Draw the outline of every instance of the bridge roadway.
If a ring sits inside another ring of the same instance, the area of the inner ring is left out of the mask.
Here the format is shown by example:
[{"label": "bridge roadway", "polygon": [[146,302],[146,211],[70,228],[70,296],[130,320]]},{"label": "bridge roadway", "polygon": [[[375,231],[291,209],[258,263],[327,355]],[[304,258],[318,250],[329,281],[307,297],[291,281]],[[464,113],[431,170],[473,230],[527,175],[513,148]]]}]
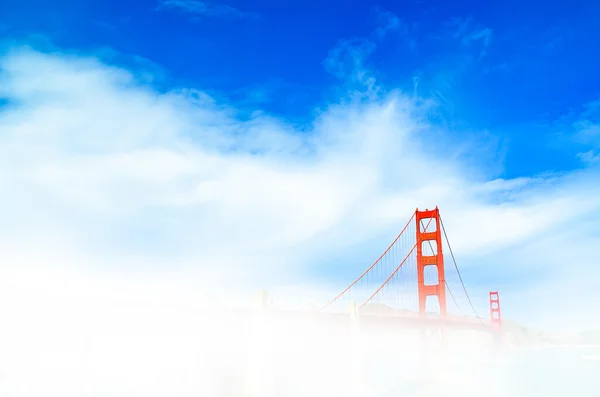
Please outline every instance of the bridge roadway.
[{"label": "bridge roadway", "polygon": [[[408,314],[402,315],[396,314],[360,313],[358,317],[358,321],[361,327],[386,328],[391,329],[396,327],[406,329],[437,329],[441,328],[471,331],[478,331],[495,335],[501,332],[483,320],[481,321],[475,318],[469,318],[450,316],[444,319],[438,316],[419,317],[416,313],[408,312]],[[350,313],[334,313],[313,311],[289,310],[282,310],[271,307],[267,311],[272,315],[281,320],[292,322],[310,322],[333,327],[350,327],[355,322]],[[244,316],[250,314],[245,310]]]}]

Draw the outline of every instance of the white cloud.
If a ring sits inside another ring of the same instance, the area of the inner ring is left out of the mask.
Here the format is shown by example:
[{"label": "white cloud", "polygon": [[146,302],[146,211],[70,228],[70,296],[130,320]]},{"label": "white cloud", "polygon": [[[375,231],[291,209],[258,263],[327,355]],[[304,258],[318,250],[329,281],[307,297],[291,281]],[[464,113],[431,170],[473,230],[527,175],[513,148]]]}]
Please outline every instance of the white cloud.
[{"label": "white cloud", "polygon": [[400,31],[405,37],[407,33],[407,28],[403,23],[398,16],[388,11],[376,8],[374,12],[375,20],[375,26],[369,37],[358,37],[342,39],[331,49],[323,63],[325,70],[347,84],[351,84],[356,91],[351,93],[355,97],[366,97],[372,99],[380,95],[379,90],[381,88],[377,85],[373,70],[368,65],[368,60],[371,55],[377,48],[377,42],[382,41],[391,31]]},{"label": "white cloud", "polygon": [[593,143],[596,147],[600,139],[600,125],[596,123],[589,120],[581,120],[575,124],[575,127],[581,140],[586,142]]},{"label": "white cloud", "polygon": [[577,156],[580,160],[584,162],[584,163],[593,164],[600,162],[600,154],[599,154],[592,150],[590,150],[586,152],[581,152],[577,154]]},{"label": "white cloud", "polygon": [[481,58],[486,55],[486,51],[490,44],[493,37],[493,30],[487,27],[474,27],[472,18],[453,18],[447,25],[453,30],[452,34],[453,38],[459,40],[463,46],[470,46],[475,43],[479,43],[482,49],[480,55]]},{"label": "white cloud", "polygon": [[195,15],[218,18],[235,19],[254,17],[255,14],[242,11],[234,7],[224,4],[216,4],[212,2],[193,0],[163,0],[160,4],[159,8],[168,9],[178,9],[184,12]]},{"label": "white cloud", "polygon": [[[579,142],[596,148],[600,147],[600,100],[595,100],[584,105],[584,109],[579,116],[578,120],[573,123],[573,127],[575,134],[575,140]],[[582,159],[585,161],[594,160],[592,153],[584,153]]]},{"label": "white cloud", "polygon": [[466,45],[470,44],[472,42],[480,40],[483,42],[483,46],[485,47],[489,46],[491,39],[493,34],[491,29],[487,28],[483,28],[478,30],[475,30],[466,35],[462,37],[462,43]]},{"label": "white cloud", "polygon": [[373,77],[369,72],[365,63],[370,55],[376,48],[375,43],[370,40],[361,38],[349,39],[341,40],[334,48],[330,50],[328,55],[324,62],[324,66],[325,70],[341,80],[348,81],[357,84],[364,85],[373,89],[375,82]]},{"label": "white cloud", "polygon": [[[415,208],[440,206],[458,260],[469,284],[484,291],[473,297],[485,313],[485,289],[496,287],[473,280],[474,269],[492,267],[508,283],[502,296],[511,303],[533,290],[544,289],[545,282],[562,278],[567,258],[589,258],[569,265],[575,281],[579,273],[594,281],[599,275],[593,247],[598,245],[598,222],[584,222],[579,235],[561,233],[581,220],[597,219],[600,209],[598,174],[595,167],[567,175],[540,176],[513,180],[494,180],[491,174],[472,171],[473,161],[457,155],[462,144],[442,135],[426,119],[432,103],[394,92],[367,100],[349,101],[325,109],[306,131],[297,131],[285,122],[258,112],[250,121],[238,120],[234,110],[195,90],[181,89],[161,93],[138,82],[131,73],[90,59],[20,49],[6,55],[1,62],[1,94],[9,100],[0,113],[0,183],[3,253],[2,274],[25,284],[32,273],[42,271],[64,281],[74,274],[101,280],[124,274],[173,278],[173,292],[180,283],[196,285],[200,292],[220,296],[233,290],[242,298],[257,288],[281,286],[299,280],[290,295],[322,300],[335,288],[330,280],[317,277],[311,264],[354,263],[339,279],[339,286],[354,278],[359,266],[367,265],[397,232]],[[523,306],[507,304],[504,315],[526,321],[530,310],[550,315],[537,320],[552,322],[551,301],[533,296]],[[540,260],[544,261],[538,275],[525,272]],[[68,290],[64,293],[76,297],[80,290]],[[313,291],[304,290],[306,282],[313,285]],[[585,293],[580,301],[592,304]]]},{"label": "white cloud", "polygon": [[377,26],[374,32],[379,38],[382,38],[390,32],[393,31],[402,29],[404,34],[406,32],[406,28],[398,16],[388,11],[380,9],[376,9],[375,13]]},{"label": "white cloud", "polygon": [[581,112],[577,114],[575,120],[569,125],[562,125],[569,133],[569,140],[573,143],[584,146],[585,150],[576,154],[583,164],[592,165],[597,164],[600,160],[600,153],[597,152],[600,147],[600,100],[595,100],[584,104]]}]

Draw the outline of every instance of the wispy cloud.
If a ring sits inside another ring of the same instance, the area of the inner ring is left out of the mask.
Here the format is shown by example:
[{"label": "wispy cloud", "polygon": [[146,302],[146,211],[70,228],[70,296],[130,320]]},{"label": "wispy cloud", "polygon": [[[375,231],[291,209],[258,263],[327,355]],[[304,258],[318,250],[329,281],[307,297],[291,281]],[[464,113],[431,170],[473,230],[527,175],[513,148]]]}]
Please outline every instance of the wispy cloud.
[{"label": "wispy cloud", "polygon": [[600,124],[597,123],[589,119],[584,119],[577,122],[575,126],[578,136],[581,140],[591,144],[597,145],[600,144]]},{"label": "wispy cloud", "polygon": [[[250,289],[283,283],[291,278],[317,285],[334,281],[321,278],[306,263],[330,267],[337,263],[346,263],[336,280],[343,283],[361,270],[382,245],[382,236],[392,237],[414,208],[442,206],[456,255],[464,267],[496,266],[502,277],[524,282],[540,245],[554,233],[552,245],[544,246],[545,279],[527,279],[531,286],[563,275],[563,257],[576,242],[581,256],[594,257],[590,247],[596,246],[600,212],[598,169],[592,168],[571,175],[534,177],[524,180],[496,180],[484,170],[492,154],[481,153],[481,161],[459,155],[471,143],[457,142],[429,121],[431,103],[394,91],[359,101],[345,101],[322,110],[303,132],[283,121],[258,112],[249,120],[236,120],[235,112],[201,92],[184,88],[162,94],[138,82],[131,73],[85,58],[80,59],[19,50],[2,58],[1,94],[9,103],[0,114],[0,197],[4,198],[0,213],[5,222],[0,230],[4,259],[0,271],[9,274],[32,267],[55,271],[55,267],[111,273],[111,269],[160,269],[161,273],[173,268],[205,290],[226,289],[233,284],[242,296]],[[554,302],[542,299],[529,301],[529,306],[507,304],[514,317]],[[595,264],[584,261],[569,269],[597,280],[600,275]],[[580,218],[587,220],[575,235],[560,233]],[[521,292],[517,288],[504,299],[516,303]]]},{"label": "wispy cloud", "polygon": [[376,27],[374,33],[377,37],[381,38],[385,37],[389,33],[395,31],[399,31],[406,34],[406,27],[399,17],[395,14],[389,11],[378,8],[374,10],[375,17],[375,21]]},{"label": "wispy cloud", "polygon": [[472,18],[453,18],[448,24],[451,30],[451,34],[454,39],[459,40],[463,46],[470,46],[478,42],[481,46],[480,58],[486,55],[487,50],[491,43],[493,35],[493,30],[487,27],[474,26]]},{"label": "wispy cloud", "polygon": [[377,95],[379,88],[376,83],[374,71],[368,67],[368,60],[372,53],[376,50],[378,45],[390,32],[399,31],[405,34],[407,29],[398,16],[388,11],[378,8],[374,9],[375,22],[375,26],[372,32],[366,37],[358,37],[342,39],[330,50],[327,57],[323,63],[325,70],[343,81],[355,84],[355,87],[360,86],[364,89],[367,96]]},{"label": "wispy cloud", "polygon": [[202,16],[215,18],[232,19],[239,19],[243,18],[256,17],[258,14],[243,11],[234,7],[224,4],[217,4],[212,2],[196,0],[163,0],[158,7],[161,9],[176,9],[197,16]]},{"label": "wispy cloud", "polygon": [[349,39],[339,41],[335,47],[329,51],[328,55],[324,62],[324,66],[326,71],[341,79],[346,79],[351,78],[359,82],[366,82],[367,74],[366,61],[376,48],[376,44],[370,40],[363,38]]},{"label": "wispy cloud", "polygon": [[586,152],[581,152],[577,154],[577,157],[583,162],[589,164],[595,164],[600,163],[600,153],[596,153],[594,150],[590,150]]},{"label": "wispy cloud", "polygon": [[467,45],[475,41],[481,41],[484,47],[488,47],[491,41],[492,37],[492,30],[488,28],[484,28],[479,30],[475,30],[464,36],[463,36],[461,40],[463,44]]},{"label": "wispy cloud", "polygon": [[594,100],[584,105],[581,112],[570,128],[573,132],[574,140],[578,143],[590,148],[590,150],[578,153],[577,155],[580,160],[587,164],[594,164],[600,162],[600,100]]}]

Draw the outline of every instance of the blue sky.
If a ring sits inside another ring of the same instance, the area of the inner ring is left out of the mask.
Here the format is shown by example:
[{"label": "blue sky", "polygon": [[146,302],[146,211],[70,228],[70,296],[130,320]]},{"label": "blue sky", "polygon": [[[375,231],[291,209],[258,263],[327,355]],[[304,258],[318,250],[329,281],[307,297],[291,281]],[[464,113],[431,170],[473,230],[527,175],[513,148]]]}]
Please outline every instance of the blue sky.
[{"label": "blue sky", "polygon": [[208,2],[200,7],[201,2],[174,0],[165,2],[147,1],[89,2],[59,1],[51,3],[28,1],[3,3],[2,35],[8,39],[28,40],[33,35],[40,35],[52,45],[76,52],[108,48],[126,56],[138,56],[157,64],[168,76],[164,84],[193,86],[238,103],[240,108],[260,109],[301,123],[312,118],[315,107],[338,99],[340,80],[324,68],[324,59],[345,40],[352,40],[349,45],[374,47],[362,62],[373,71],[383,86],[412,90],[417,78],[419,94],[439,101],[440,120],[455,134],[489,131],[500,155],[507,157],[498,175],[505,177],[523,176],[550,170],[562,171],[582,166],[575,154],[585,148],[585,143],[566,142],[556,145],[556,135],[572,133],[571,119],[584,110],[584,106],[599,97],[600,78],[596,72],[600,67],[596,39],[600,5],[594,2],[544,3],[501,2],[494,4],[475,2],[355,2],[351,7],[344,2]]},{"label": "blue sky", "polygon": [[[365,268],[396,234],[415,208],[441,206],[457,257],[484,313],[488,290],[503,289],[506,311],[519,321],[552,325],[556,308],[551,299],[557,280],[568,280],[562,288],[573,293],[561,307],[566,311],[576,303],[600,300],[592,285],[600,276],[595,263],[582,263],[570,272],[562,265],[576,254],[594,255],[599,242],[600,57],[597,45],[600,3],[500,3],[354,2],[203,2],[187,0],[97,2],[53,1],[1,3],[0,118],[4,174],[0,173],[5,203],[2,214],[17,227],[0,230],[15,263],[92,271],[96,269],[150,272],[176,271],[186,281],[206,282],[208,273],[224,283],[247,283],[248,288],[305,283],[317,291],[298,290],[321,302]],[[582,313],[576,320],[590,325]],[[582,285],[579,274],[589,276]]]}]

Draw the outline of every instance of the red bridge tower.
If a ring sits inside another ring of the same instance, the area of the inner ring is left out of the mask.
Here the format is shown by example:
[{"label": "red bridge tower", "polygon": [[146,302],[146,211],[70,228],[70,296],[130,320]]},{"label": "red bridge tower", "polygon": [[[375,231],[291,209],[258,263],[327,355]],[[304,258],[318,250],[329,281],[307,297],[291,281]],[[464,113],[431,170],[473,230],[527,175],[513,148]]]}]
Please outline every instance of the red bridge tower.
[{"label": "red bridge tower", "polygon": [[[419,314],[422,318],[426,316],[426,302],[428,296],[436,296],[438,299],[441,318],[446,317],[446,292],[444,262],[442,250],[441,225],[439,214],[439,210],[436,206],[435,210],[416,211],[416,226],[417,260],[418,295],[419,307]],[[432,266],[436,268],[437,272],[437,284],[433,284],[429,285],[425,283],[425,267]],[[431,247],[432,255],[423,256],[423,248],[425,244]]]},{"label": "red bridge tower", "polygon": [[491,326],[497,328],[501,328],[502,323],[500,305],[498,291],[489,293],[490,307],[490,320]]}]

